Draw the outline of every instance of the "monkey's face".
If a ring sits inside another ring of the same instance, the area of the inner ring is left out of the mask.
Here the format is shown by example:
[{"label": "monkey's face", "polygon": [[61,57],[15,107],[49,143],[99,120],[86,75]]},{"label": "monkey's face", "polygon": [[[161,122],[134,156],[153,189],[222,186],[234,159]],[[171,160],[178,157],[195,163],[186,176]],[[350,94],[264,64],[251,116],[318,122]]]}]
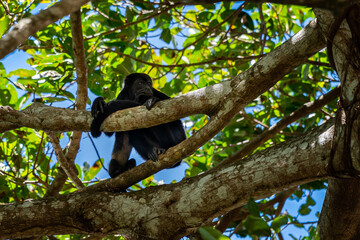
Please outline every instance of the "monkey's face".
[{"label": "monkey's face", "polygon": [[133,80],[131,88],[131,94],[136,102],[143,104],[145,101],[153,96],[152,86],[152,82],[151,78],[147,76],[148,77],[140,76],[142,77],[138,77]]}]

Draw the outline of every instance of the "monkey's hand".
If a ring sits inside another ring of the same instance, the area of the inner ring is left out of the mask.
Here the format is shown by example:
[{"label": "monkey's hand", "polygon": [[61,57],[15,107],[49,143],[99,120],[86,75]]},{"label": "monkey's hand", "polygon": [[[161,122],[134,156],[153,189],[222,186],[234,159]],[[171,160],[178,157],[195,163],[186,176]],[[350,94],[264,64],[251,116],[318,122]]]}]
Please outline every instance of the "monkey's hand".
[{"label": "monkey's hand", "polygon": [[97,118],[99,115],[104,114],[105,110],[106,103],[105,102],[103,97],[99,97],[94,100],[94,101],[91,108],[91,113],[94,118]]},{"label": "monkey's hand", "polygon": [[153,151],[148,155],[148,159],[152,160],[154,162],[158,161],[158,157],[161,153],[162,154],[166,152],[166,149],[157,147],[153,147]]},{"label": "monkey's hand", "polygon": [[106,104],[103,97],[99,97],[94,100],[94,101],[91,108],[91,113],[94,118],[91,124],[90,130],[93,137],[99,137],[101,134],[100,127],[102,123],[106,117],[105,113],[106,109]]},{"label": "monkey's hand", "polygon": [[155,103],[159,101],[160,99],[156,97],[152,97],[148,99],[147,99],[145,103],[144,104],[149,111],[155,104]]}]

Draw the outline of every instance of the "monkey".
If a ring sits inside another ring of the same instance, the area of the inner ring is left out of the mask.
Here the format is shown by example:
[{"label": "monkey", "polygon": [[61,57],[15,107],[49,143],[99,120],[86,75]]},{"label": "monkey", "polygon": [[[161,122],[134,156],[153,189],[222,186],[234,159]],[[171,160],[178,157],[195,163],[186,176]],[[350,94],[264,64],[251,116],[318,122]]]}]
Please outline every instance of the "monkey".
[{"label": "monkey", "polygon": [[[176,145],[186,139],[186,135],[181,120],[177,120],[171,122],[147,128],[133,130],[115,133],[115,141],[109,166],[109,176],[113,178],[126,171],[136,166],[135,160],[128,158],[133,147],[144,160],[158,161],[158,156],[166,152],[167,149]],[[141,73],[132,73],[125,78],[123,87],[116,99],[106,103],[103,97],[99,97],[94,100],[91,110],[92,115],[94,118],[91,125],[91,134],[94,138],[101,136],[100,127],[103,121],[111,114],[119,110],[144,105],[148,111],[159,101],[171,98],[163,93],[153,88],[152,84],[152,80],[147,74]],[[105,132],[106,135],[111,136],[113,132]],[[171,167],[180,166],[180,161]]]}]

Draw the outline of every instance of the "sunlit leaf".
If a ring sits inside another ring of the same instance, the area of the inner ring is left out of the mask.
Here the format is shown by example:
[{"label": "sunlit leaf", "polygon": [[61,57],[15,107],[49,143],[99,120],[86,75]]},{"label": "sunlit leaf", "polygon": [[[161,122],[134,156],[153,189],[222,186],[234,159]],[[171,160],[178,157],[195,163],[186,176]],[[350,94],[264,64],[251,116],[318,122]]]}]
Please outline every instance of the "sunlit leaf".
[{"label": "sunlit leaf", "polygon": [[220,231],[211,227],[205,226],[201,227],[200,226],[199,230],[201,237],[205,240],[229,240],[231,239],[226,236],[222,235]]},{"label": "sunlit leaf", "polygon": [[9,27],[9,22],[10,24],[9,17],[6,15],[0,18],[0,37],[6,32]]}]

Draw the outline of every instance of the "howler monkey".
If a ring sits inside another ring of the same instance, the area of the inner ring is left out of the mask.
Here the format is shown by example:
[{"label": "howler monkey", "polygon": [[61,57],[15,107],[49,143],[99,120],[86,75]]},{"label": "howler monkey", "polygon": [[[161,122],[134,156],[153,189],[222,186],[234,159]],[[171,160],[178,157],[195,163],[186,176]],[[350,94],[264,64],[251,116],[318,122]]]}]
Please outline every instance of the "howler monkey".
[{"label": "howler monkey", "polygon": [[[133,168],[136,164],[134,159],[129,159],[130,153],[133,146],[135,149],[144,160],[158,161],[158,155],[163,153],[168,149],[178,144],[186,138],[184,129],[180,120],[175,121],[147,128],[133,130],[122,132],[116,132],[115,137],[115,142],[109,167],[109,173],[112,178],[129,169]],[[143,105],[149,110],[153,107],[156,102],[170,98],[170,97],[163,93],[158,91],[152,87],[152,80],[147,74],[141,73],[134,73],[127,76],[124,81],[124,86],[116,99],[106,103],[102,97],[99,97],[94,100],[91,110],[92,115],[94,119],[91,125],[91,133],[93,137],[97,137],[101,135],[100,128],[101,124],[109,115],[119,110],[133,107]],[[109,133],[105,132],[106,135],[111,136],[112,132]],[[178,166],[181,163],[179,162],[172,167]]]}]

